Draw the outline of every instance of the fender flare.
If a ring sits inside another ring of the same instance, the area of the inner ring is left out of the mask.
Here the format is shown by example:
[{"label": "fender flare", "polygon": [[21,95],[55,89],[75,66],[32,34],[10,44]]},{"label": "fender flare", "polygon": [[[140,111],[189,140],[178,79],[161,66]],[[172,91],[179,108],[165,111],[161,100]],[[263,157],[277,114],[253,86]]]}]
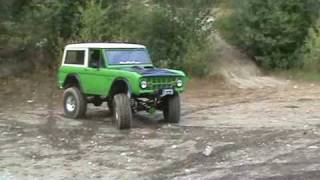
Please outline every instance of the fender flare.
[{"label": "fender flare", "polygon": [[83,91],[84,93],[83,89],[84,91],[81,81],[80,76],[78,74],[72,73],[73,74],[68,74],[65,79],[63,83],[63,87],[64,89],[69,78],[74,78],[78,81],[79,87],[82,93]]},{"label": "fender flare", "polygon": [[119,77],[119,78],[114,79],[112,83],[110,91],[108,95],[109,96],[111,95],[113,87],[114,87],[115,83],[119,82],[120,81],[124,82],[127,86],[128,90],[128,96],[131,97],[132,92],[132,88],[131,84],[130,84],[128,79],[123,77]]}]

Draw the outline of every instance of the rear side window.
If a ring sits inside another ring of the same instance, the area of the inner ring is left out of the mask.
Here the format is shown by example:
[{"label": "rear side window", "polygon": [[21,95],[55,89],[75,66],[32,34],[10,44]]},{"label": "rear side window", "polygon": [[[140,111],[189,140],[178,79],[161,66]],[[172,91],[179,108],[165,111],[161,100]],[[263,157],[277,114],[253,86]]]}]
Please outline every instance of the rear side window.
[{"label": "rear side window", "polygon": [[65,62],[65,64],[78,65],[84,65],[84,63],[85,51],[67,51]]}]

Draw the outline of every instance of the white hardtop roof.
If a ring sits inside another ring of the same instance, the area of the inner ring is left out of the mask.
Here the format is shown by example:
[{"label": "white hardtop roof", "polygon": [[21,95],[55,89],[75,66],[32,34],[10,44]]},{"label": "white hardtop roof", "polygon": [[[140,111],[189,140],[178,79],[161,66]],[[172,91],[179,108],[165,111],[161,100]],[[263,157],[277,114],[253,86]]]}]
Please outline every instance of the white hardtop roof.
[{"label": "white hardtop roof", "polygon": [[106,49],[109,48],[121,49],[140,48],[146,48],[145,46],[137,44],[133,44],[119,43],[82,43],[78,44],[70,44],[65,47],[68,48],[103,48],[101,49],[106,48]]}]

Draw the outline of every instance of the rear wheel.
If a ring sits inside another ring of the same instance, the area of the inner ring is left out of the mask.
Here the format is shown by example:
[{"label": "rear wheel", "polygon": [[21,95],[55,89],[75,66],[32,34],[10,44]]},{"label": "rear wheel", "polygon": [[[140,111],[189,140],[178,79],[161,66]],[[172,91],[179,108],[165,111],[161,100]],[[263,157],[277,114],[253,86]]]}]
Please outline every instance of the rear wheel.
[{"label": "rear wheel", "polygon": [[177,95],[171,96],[166,97],[166,98],[163,105],[163,113],[165,121],[171,123],[179,123],[180,121],[180,98],[178,94]]},{"label": "rear wheel", "polygon": [[64,91],[63,100],[64,110],[64,114],[66,117],[76,119],[84,117],[87,109],[87,103],[85,98],[78,88],[74,87],[70,87]]},{"label": "rear wheel", "polygon": [[131,128],[132,118],[132,113],[131,109],[130,100],[127,94],[117,94],[114,96],[113,105],[113,115],[115,124],[118,129],[129,129]]}]

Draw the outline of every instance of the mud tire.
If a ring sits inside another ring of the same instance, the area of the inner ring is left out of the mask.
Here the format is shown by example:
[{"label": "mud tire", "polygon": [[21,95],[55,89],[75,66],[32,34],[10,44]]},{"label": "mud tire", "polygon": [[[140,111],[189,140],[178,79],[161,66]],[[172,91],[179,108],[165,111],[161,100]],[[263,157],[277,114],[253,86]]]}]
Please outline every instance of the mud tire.
[{"label": "mud tire", "polygon": [[180,106],[181,106],[180,102],[180,98],[178,94],[177,95],[166,97],[165,102],[164,100],[163,110],[164,120],[169,123],[179,123],[180,121],[180,112],[181,114]]},{"label": "mud tire", "polygon": [[86,99],[85,97],[77,87],[70,87],[64,91],[63,98],[64,115],[68,118],[77,119],[82,118],[85,116],[87,109],[87,104]]},{"label": "mud tire", "polygon": [[114,96],[113,105],[113,115],[114,121],[116,128],[120,129],[121,130],[126,129],[130,129],[132,124],[132,112],[130,102],[130,100],[127,94],[117,94]]}]

